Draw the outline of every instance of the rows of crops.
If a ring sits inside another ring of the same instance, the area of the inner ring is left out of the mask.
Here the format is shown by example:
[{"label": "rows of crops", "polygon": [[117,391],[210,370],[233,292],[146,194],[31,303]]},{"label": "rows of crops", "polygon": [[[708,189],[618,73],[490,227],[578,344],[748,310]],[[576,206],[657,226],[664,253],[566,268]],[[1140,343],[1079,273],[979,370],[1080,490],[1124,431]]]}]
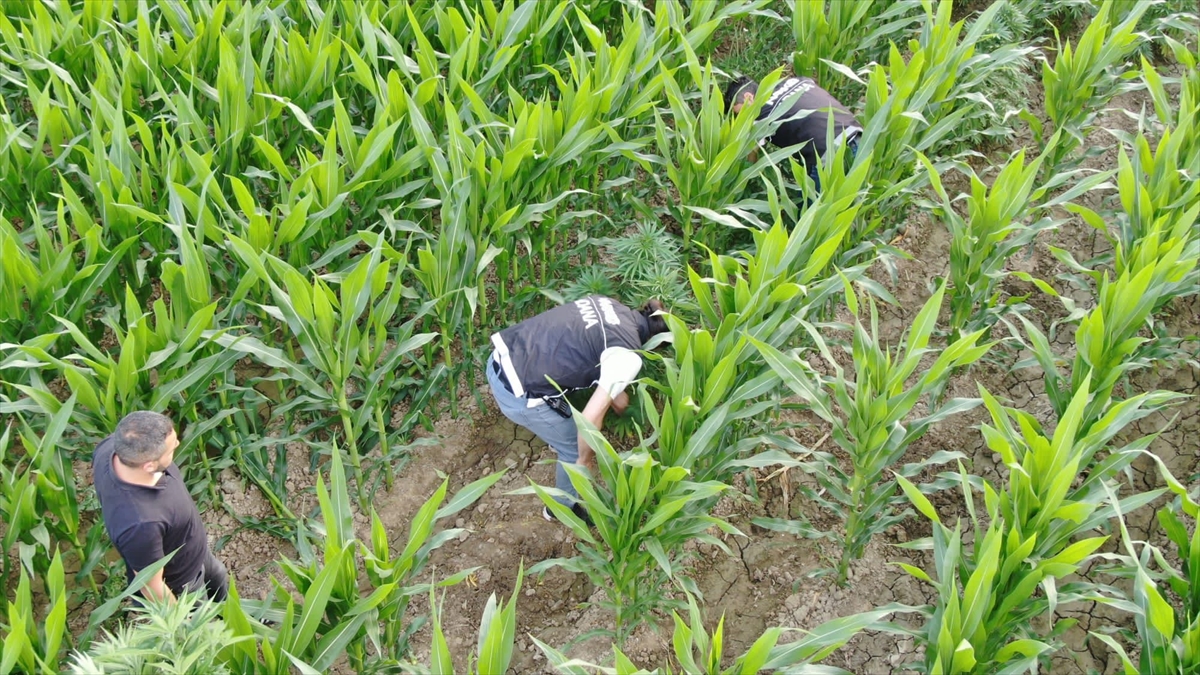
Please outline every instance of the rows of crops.
[{"label": "rows of crops", "polygon": [[[445,481],[410,523],[384,523],[370,508],[377,490],[391,490],[422,429],[478,392],[490,331],[568,298],[603,291],[635,304],[655,295],[669,301],[671,334],[637,389],[637,430],[614,444],[588,428],[600,475],[570,474],[597,527],[561,513],[577,541],[577,557],[530,562],[526,575],[558,567],[586,576],[605,594],[617,673],[639,672],[619,649],[639,624],[674,618],[674,668],[692,672],[780,670],[819,662],[866,627],[912,635],[923,649],[920,673],[1031,672],[1062,647],[1061,606],[1100,601],[1128,613],[1129,623],[1091,629],[1119,655],[1126,673],[1200,673],[1200,467],[1176,477],[1133,423],[1196,402],[1175,391],[1137,391],[1128,378],[1137,371],[1196,367],[1187,336],[1172,334],[1160,319],[1200,289],[1200,93],[1195,18],[1181,3],[1002,0],[970,12],[947,1],[618,0],[400,0],[5,0],[0,21],[0,505],[3,539],[0,672],[326,672],[504,672],[512,658],[521,585],[483,614],[477,651],[452,657],[439,624],[438,589],[462,582],[473,570],[431,572],[430,558],[460,531],[447,525],[501,478],[490,474],[451,494]],[[218,473],[233,468],[269,500],[273,517],[245,523],[293,544],[296,556],[279,558],[269,598],[210,604],[156,608],[146,623],[120,610],[153,569],[125,588],[86,478],[92,450],[127,412],[164,410],[181,429],[177,456],[199,501],[219,509]],[[773,627],[744,655],[728,655],[688,569],[696,542],[727,549],[751,527],[712,515],[739,477],[767,468],[803,471],[820,485],[803,493],[841,523],[828,533],[805,521],[759,517],[754,526],[835,540],[842,553],[828,571],[842,583],[871,540],[905,518],[929,520],[932,568],[905,567],[936,599],[925,607],[890,605],[825,624],[797,639]],[[785,149],[745,159],[771,129],[754,122],[762,100],[734,116],[723,112],[722,30],[768,22],[786,27],[796,48],[787,67],[812,75],[857,111],[865,131],[853,160],[841,150],[820,168],[820,195]],[[950,232],[949,267],[898,342],[880,329],[878,305],[894,304],[896,237],[914,222]],[[983,405],[991,419],[979,431],[1002,465],[1000,481],[979,476],[956,448],[915,459],[908,450],[930,427]],[[946,394],[983,362],[1041,369],[1051,419],[1040,419],[980,387],[969,399]],[[1110,252],[1086,261],[1054,247],[1063,274],[1042,280],[1007,263],[1059,229],[1083,221]],[[321,513],[298,512],[285,447],[298,440],[308,448]],[[780,412],[797,404],[823,420],[831,445],[813,450],[782,431]],[[1130,134],[1099,127],[1112,98],[1139,90],[1150,98]],[[427,594],[432,608],[430,661],[415,663],[412,636],[425,622],[409,603]],[[1132,538],[1123,515],[1158,507],[1154,540]],[[537,644],[560,673],[594,672],[553,645]],[[1145,492],[1130,477],[1134,462],[1153,462],[1161,487]],[[948,490],[965,516],[941,514],[930,497]],[[370,539],[355,534],[355,513],[371,514]],[[1113,150],[1115,167],[1094,161]]]}]

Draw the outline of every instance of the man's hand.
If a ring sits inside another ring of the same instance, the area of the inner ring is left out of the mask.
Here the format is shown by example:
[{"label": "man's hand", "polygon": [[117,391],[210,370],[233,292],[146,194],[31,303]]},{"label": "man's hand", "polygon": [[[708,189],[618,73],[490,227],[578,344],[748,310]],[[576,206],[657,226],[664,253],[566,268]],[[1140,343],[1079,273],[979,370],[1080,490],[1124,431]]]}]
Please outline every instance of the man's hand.
[{"label": "man's hand", "polygon": [[624,391],[622,392],[612,399],[611,407],[617,415],[624,415],[630,402],[628,394]]}]

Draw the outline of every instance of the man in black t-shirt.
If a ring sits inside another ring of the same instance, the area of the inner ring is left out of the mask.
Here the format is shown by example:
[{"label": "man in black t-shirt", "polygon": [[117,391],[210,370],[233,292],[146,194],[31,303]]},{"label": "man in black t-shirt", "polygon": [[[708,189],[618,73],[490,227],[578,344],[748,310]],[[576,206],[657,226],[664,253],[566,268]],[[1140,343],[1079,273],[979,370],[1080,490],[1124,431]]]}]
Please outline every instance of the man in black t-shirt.
[{"label": "man in black t-shirt", "polygon": [[[596,463],[593,451],[579,435],[563,393],[596,387],[581,415],[599,429],[610,407],[622,414],[629,403],[625,388],[636,379],[642,363],[637,353],[652,336],[667,330],[661,302],[653,300],[637,311],[607,297],[591,296],[546,311],[492,335],[494,349],[486,368],[491,389],[500,410],[509,420],[532,431],[557,453],[556,487],[568,496],[556,499],[586,522],[591,522],[584,508],[574,500],[578,497],[562,465],[576,462],[595,471]],[[552,521],[552,512],[544,508],[543,517]]]},{"label": "man in black t-shirt", "polygon": [[[852,113],[810,77],[791,77],[778,82],[761,108],[758,117],[759,121],[767,119],[782,105],[788,106],[778,119],[782,121],[776,132],[766,140],[779,147],[799,146],[797,154],[819,191],[820,187],[816,158],[826,156],[829,126],[832,122],[834,149],[844,143],[851,160],[857,150],[857,141],[863,130]],[[749,78],[739,77],[730,82],[725,91],[726,110],[738,115],[744,105],[755,100],[758,87],[757,82]]]},{"label": "man in black t-shirt", "polygon": [[224,601],[228,588],[227,568],[209,550],[204,523],[173,459],[178,440],[172,422],[162,414],[146,411],[132,412],[121,420],[115,432],[97,446],[93,459],[93,479],[108,535],[126,563],[128,582],[139,572],[174,551],[174,556],[141,590],[147,598],[172,600],[187,590],[205,589],[213,601]]}]

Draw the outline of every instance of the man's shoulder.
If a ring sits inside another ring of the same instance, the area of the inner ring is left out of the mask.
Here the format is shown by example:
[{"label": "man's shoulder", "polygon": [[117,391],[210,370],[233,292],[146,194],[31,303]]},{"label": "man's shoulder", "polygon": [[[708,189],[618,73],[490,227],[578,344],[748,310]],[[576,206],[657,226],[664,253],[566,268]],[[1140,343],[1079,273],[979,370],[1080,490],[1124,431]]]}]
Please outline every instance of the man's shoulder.
[{"label": "man's shoulder", "polygon": [[113,476],[112,464],[114,453],[112,437],[110,436],[101,440],[96,446],[93,452],[92,465],[92,480],[98,491],[102,490],[111,480]]},{"label": "man's shoulder", "polygon": [[114,451],[112,445],[112,436],[111,435],[102,439],[95,447],[93,454],[93,463],[94,463],[103,456],[111,457]]}]

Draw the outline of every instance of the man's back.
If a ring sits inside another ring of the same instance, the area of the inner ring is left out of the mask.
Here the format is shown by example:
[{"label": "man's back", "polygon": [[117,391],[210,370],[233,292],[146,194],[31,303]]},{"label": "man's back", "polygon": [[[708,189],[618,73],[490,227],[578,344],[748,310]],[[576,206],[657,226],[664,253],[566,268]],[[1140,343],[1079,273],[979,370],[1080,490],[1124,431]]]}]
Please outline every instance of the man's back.
[{"label": "man's back", "polygon": [[120,480],[113,469],[114,453],[113,441],[109,436],[96,447],[93,459],[93,480],[109,536],[127,564],[127,577],[131,581],[136,572],[152,564],[172,551],[179,549],[164,570],[164,582],[174,591],[195,580],[200,573],[207,555],[207,535],[197,508],[187,489],[177,466],[173,463],[167,467],[157,484],[150,486],[137,485]]},{"label": "man's back", "polygon": [[606,348],[619,347],[635,350],[641,348],[645,319],[639,313],[609,298],[598,296],[589,297],[554,308],[501,331],[496,337],[504,344],[506,355],[511,355],[513,366],[524,390],[535,396],[553,396],[559,392],[546,380],[547,376],[565,390],[586,388],[595,384],[600,374],[600,356]]},{"label": "man's back", "polygon": [[758,119],[766,119],[779,106],[792,102],[779,118],[784,120],[773,136],[768,139],[776,146],[783,147],[804,143],[799,151],[807,167],[815,167],[817,156],[824,156],[827,149],[827,132],[832,112],[833,134],[835,138],[849,129],[859,128],[856,119],[842,104],[810,78],[791,77],[778,83],[761,109]]}]

